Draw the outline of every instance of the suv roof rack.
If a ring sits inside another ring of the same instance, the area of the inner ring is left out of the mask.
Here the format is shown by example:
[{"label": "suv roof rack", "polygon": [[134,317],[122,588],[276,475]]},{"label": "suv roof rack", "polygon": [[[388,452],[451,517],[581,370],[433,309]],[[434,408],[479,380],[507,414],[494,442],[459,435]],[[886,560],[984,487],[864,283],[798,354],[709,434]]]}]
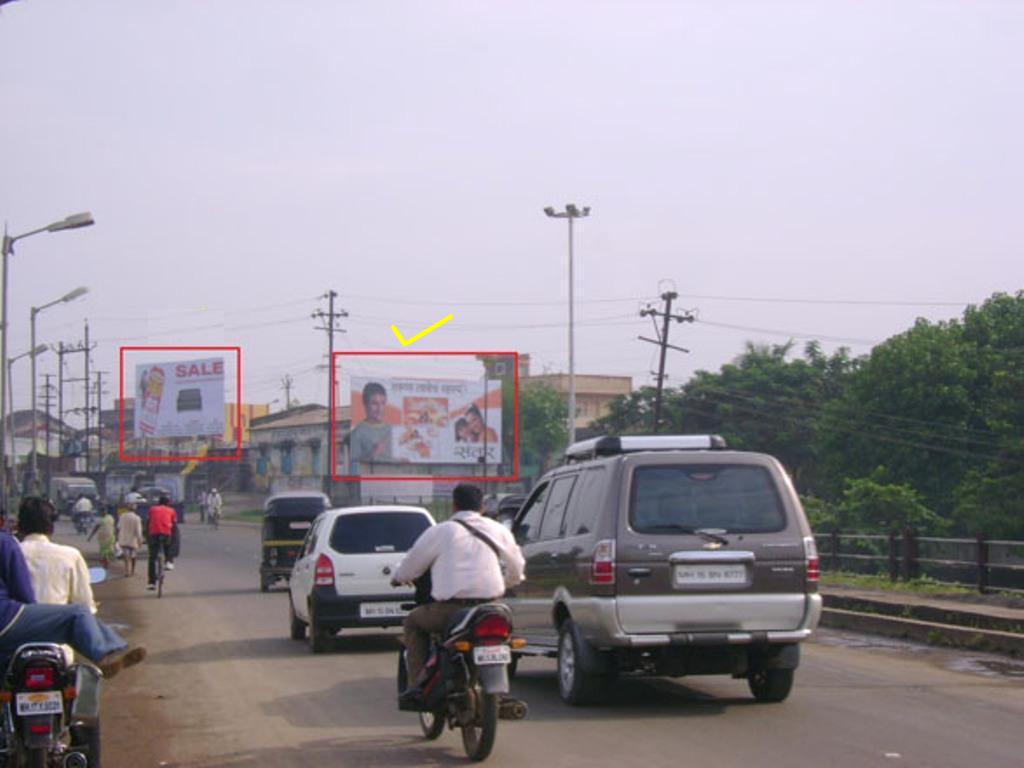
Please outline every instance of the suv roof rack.
[{"label": "suv roof rack", "polygon": [[624,436],[620,437],[604,436],[574,443],[567,448],[565,454],[566,463],[591,459],[603,456],[610,456],[643,451],[703,450],[726,449],[726,441],[720,435],[657,435],[655,436]]}]

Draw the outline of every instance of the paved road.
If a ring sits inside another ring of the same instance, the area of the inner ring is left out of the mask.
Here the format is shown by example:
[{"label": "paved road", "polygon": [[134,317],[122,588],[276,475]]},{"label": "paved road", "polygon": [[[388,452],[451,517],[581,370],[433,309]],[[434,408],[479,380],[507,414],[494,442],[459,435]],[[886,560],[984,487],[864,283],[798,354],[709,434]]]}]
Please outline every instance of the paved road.
[{"label": "paved road", "polygon": [[[183,560],[169,579],[163,600],[144,590],[143,578],[122,579],[115,568],[110,582],[99,587],[103,616],[127,624],[126,634],[150,647],[150,659],[109,683],[104,697],[104,738],[107,768],[130,766],[206,766],[220,768],[314,766],[403,766],[465,763],[457,733],[449,732],[433,743],[421,741],[414,716],[396,711],[393,684],[397,644],[394,636],[362,632],[339,636],[331,653],[314,657],[305,644],[287,639],[286,592],[258,593],[255,528],[225,527],[215,532],[186,525]],[[826,632],[806,647],[794,694],[782,705],[755,705],[744,682],[717,677],[621,681],[609,706],[571,709],[558,700],[552,660],[531,660],[523,664],[512,691],[532,706],[528,721],[502,723],[490,764],[505,766],[755,766],[962,766],[1002,768],[1020,763],[1024,714],[1024,666],[999,669],[1000,660],[890,644],[851,635]]]}]

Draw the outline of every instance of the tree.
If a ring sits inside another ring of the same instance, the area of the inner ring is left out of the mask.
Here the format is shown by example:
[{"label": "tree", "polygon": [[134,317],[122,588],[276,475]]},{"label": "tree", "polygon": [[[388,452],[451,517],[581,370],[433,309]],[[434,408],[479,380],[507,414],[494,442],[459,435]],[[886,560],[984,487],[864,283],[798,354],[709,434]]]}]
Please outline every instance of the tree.
[{"label": "tree", "polygon": [[836,510],[838,527],[843,530],[855,530],[871,532],[900,530],[909,527],[922,534],[938,535],[946,532],[948,525],[922,503],[918,493],[907,485],[886,483],[881,480],[885,477],[885,468],[877,468],[872,476],[848,481]]},{"label": "tree", "polygon": [[522,422],[522,431],[520,443],[522,465],[536,465],[540,474],[547,470],[556,454],[564,450],[568,439],[567,418],[567,400],[548,384],[531,384],[522,388],[520,395],[520,406]]}]

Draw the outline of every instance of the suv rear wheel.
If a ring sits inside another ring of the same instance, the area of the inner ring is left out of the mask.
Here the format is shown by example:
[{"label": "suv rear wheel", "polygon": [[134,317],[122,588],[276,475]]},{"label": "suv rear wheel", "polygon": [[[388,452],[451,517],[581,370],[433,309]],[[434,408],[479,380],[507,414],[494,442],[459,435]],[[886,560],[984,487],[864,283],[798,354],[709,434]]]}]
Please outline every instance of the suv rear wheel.
[{"label": "suv rear wheel", "polygon": [[597,674],[593,671],[606,666],[606,659],[584,639],[574,620],[568,619],[560,627],[557,662],[557,672],[560,696],[567,704],[576,705],[595,702],[606,693],[611,678]]},{"label": "suv rear wheel", "polygon": [[757,701],[769,703],[780,702],[786,699],[791,691],[794,680],[794,669],[763,669],[751,672],[748,677],[748,683],[751,691]]}]

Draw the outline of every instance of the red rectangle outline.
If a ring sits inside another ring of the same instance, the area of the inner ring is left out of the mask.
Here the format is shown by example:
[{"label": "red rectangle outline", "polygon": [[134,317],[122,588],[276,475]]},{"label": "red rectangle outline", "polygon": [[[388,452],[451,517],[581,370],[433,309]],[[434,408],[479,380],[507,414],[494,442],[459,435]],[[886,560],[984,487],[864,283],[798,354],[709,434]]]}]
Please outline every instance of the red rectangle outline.
[{"label": "red rectangle outline", "polygon": [[[241,423],[242,391],[241,381],[242,375],[242,350],[240,346],[121,346],[119,350],[119,406],[118,427],[119,439],[118,443],[120,460],[129,462],[142,461],[170,462],[175,461],[240,461],[242,457]],[[226,456],[141,456],[124,454],[124,359],[126,351],[230,351],[236,353],[236,410],[235,429],[237,440],[235,454]]]},{"label": "red rectangle outline", "polygon": [[330,396],[331,444],[330,448],[331,480],[340,482],[371,481],[421,481],[425,480],[451,482],[517,482],[519,478],[520,463],[519,446],[519,353],[514,351],[418,351],[346,350],[333,353],[335,359],[344,356],[479,356],[512,356],[514,361],[513,432],[513,475],[489,477],[475,476],[436,476],[430,475],[404,476],[371,475],[367,476],[334,474],[336,470],[337,434],[337,418],[335,398],[337,365],[332,358]]}]

